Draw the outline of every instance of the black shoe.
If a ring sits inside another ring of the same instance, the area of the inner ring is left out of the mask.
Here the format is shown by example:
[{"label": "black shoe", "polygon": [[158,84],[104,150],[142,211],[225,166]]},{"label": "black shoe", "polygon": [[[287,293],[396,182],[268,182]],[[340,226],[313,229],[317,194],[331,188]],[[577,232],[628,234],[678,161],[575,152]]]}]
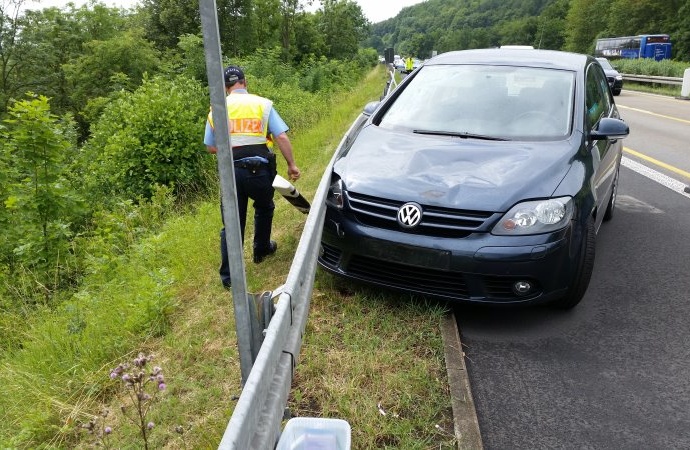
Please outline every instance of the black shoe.
[{"label": "black shoe", "polygon": [[230,290],[232,285],[230,280],[226,281],[222,281],[222,284],[224,288]]},{"label": "black shoe", "polygon": [[256,249],[254,250],[253,259],[254,263],[259,264],[267,257],[274,254],[277,250],[277,243],[271,239],[269,249],[265,251],[260,251]]}]

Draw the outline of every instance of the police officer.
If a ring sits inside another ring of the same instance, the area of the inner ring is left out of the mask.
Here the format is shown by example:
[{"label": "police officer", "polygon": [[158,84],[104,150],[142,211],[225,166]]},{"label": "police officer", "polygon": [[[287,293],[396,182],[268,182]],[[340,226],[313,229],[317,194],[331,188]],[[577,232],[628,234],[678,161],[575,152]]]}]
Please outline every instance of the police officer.
[{"label": "police officer", "polygon": [[[254,202],[254,224],[253,261],[259,263],[277,251],[277,243],[270,239],[274,207],[272,182],[276,174],[276,160],[271,148],[274,141],[287,163],[288,177],[292,180],[297,180],[301,174],[294,160],[291,142],[286,133],[289,128],[274,109],[270,100],[247,92],[247,80],[242,70],[236,66],[229,66],[224,71],[224,79],[227,96],[226,100],[234,166],[237,197],[242,239],[243,242],[248,204],[250,197]],[[231,287],[231,282],[224,226],[220,233],[221,265],[219,271],[222,284],[227,288]],[[209,113],[205,131],[204,142],[209,152],[213,154],[217,152],[214,135],[213,116]]]},{"label": "police officer", "polygon": [[414,67],[414,65],[413,60],[411,56],[408,56],[405,61],[405,69],[407,74],[411,73],[413,71]]}]

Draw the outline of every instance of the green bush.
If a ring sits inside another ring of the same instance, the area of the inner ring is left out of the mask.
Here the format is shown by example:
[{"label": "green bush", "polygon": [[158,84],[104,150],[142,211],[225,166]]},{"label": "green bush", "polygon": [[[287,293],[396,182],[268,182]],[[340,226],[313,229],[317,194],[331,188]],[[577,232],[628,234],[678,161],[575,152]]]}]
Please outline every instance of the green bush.
[{"label": "green bush", "polygon": [[204,123],[209,110],[207,92],[198,81],[180,76],[173,79],[161,77],[145,79],[141,87],[131,94],[122,96],[108,104],[98,122],[93,126],[92,136],[84,146],[82,156],[83,166],[87,168],[85,182],[90,194],[96,195],[93,201],[107,203],[108,198],[149,199],[158,185],[174,187],[176,194],[199,191],[204,192],[208,189],[208,174],[213,168],[213,160],[207,156],[203,143]]},{"label": "green bush", "polygon": [[376,66],[378,63],[378,52],[373,48],[359,48],[357,56],[355,60],[361,68],[370,68]]},{"label": "green bush", "polygon": [[665,60],[658,61],[651,59],[617,59],[610,62],[618,71],[622,73],[653,76],[683,77],[685,69],[690,68],[690,64],[686,62],[674,61],[665,59]]}]

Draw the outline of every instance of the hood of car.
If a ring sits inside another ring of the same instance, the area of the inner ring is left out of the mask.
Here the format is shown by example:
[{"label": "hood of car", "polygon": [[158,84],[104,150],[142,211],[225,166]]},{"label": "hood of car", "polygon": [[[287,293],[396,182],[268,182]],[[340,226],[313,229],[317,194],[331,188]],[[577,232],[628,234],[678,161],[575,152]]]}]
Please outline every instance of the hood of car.
[{"label": "hood of car", "polygon": [[605,75],[608,77],[614,77],[620,75],[620,74],[617,70],[613,69],[604,69]]},{"label": "hood of car", "polygon": [[439,136],[420,135],[383,129],[370,124],[362,130],[346,154],[335,163],[334,170],[341,178],[346,190],[387,199],[460,209],[503,212],[521,200],[550,197],[566,174],[578,150],[571,140],[541,142],[495,141]]}]

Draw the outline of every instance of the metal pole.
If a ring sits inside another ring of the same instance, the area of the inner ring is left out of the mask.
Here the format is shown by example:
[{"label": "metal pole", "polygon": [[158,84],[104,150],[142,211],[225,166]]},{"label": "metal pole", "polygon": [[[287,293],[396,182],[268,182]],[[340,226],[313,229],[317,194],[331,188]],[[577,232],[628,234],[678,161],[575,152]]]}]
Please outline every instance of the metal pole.
[{"label": "metal pole", "polygon": [[235,185],[234,167],[231,150],[231,145],[227,119],[223,120],[219,118],[227,118],[226,100],[216,6],[215,0],[199,0],[199,2],[212,114],[216,119],[214,132],[217,149],[217,160],[221,187],[222,211],[226,232],[226,241],[232,285],[232,292],[237,339],[240,359],[242,386],[246,383],[253,364],[253,355],[259,352],[252,352],[252,325],[249,304],[250,299],[247,293],[242,241]]}]

